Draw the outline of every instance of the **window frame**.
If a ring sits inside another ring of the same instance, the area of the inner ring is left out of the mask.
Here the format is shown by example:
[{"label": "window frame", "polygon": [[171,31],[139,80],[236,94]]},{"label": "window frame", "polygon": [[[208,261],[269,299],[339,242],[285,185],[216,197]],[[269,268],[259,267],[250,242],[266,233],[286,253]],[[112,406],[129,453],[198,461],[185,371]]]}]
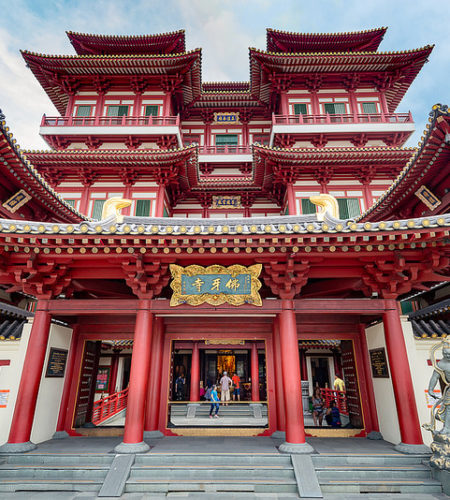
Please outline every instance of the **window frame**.
[{"label": "window frame", "polygon": [[[147,117],[151,117],[149,116],[155,117],[159,116],[159,110],[160,106],[156,104],[144,104],[144,116]],[[150,108],[156,108],[156,114],[147,114],[147,109],[149,109]]]},{"label": "window frame", "polygon": [[[293,103],[294,116],[295,115],[307,115],[308,113],[308,104],[306,103]],[[297,112],[296,109],[298,107],[304,107],[305,112]]]},{"label": "window frame", "polygon": [[[215,134],[214,143],[215,141],[215,146],[222,147],[235,147],[239,146],[239,134]],[[225,143],[219,144],[218,145],[217,140],[219,137],[235,137],[236,139],[236,143]]]},{"label": "window frame", "polygon": [[[118,104],[120,105],[114,104],[107,104],[106,116],[112,118],[121,118],[124,116],[129,117],[130,105]],[[112,108],[118,108],[118,112],[120,112],[120,108],[126,108],[127,111],[126,114],[121,114],[113,115],[109,114]]]}]

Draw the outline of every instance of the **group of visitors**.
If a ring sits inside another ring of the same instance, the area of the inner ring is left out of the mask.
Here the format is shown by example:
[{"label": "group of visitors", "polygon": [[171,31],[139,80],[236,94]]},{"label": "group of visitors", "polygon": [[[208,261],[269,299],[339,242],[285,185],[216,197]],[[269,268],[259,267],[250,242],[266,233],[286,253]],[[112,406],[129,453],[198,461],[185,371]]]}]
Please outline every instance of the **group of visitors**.
[{"label": "group of visitors", "polygon": [[[228,377],[228,372],[224,371],[219,381],[221,396],[221,402],[227,407],[231,398],[230,396],[231,388],[233,388],[233,400],[237,400],[240,401],[240,378],[235,372],[232,378]],[[215,384],[211,384],[206,390],[204,394],[205,400],[211,401],[211,404],[209,418],[219,418],[218,411],[219,413],[219,398],[217,390],[218,386]]]},{"label": "group of visitors", "polygon": [[[314,426],[322,426],[324,416],[328,425],[334,428],[338,428],[342,425],[340,417],[340,412],[335,400],[330,400],[328,408],[326,408],[324,399],[322,397],[320,387],[315,387],[312,399],[312,411]],[[338,391],[345,391],[345,382],[337,375],[335,374],[334,389]]]}]

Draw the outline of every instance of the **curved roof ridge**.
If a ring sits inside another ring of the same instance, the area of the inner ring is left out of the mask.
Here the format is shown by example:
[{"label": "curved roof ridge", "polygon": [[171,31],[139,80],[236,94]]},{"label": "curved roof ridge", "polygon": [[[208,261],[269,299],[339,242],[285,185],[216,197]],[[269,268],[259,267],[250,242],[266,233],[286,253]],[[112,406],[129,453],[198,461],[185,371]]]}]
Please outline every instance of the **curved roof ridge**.
[{"label": "curved roof ridge", "polygon": [[350,35],[361,34],[381,32],[383,31],[386,32],[389,27],[381,27],[379,28],[374,28],[366,30],[362,30],[345,32],[295,32],[280,30],[272,28],[266,28],[266,32],[280,33],[290,35],[312,35],[316,36],[327,35]]}]

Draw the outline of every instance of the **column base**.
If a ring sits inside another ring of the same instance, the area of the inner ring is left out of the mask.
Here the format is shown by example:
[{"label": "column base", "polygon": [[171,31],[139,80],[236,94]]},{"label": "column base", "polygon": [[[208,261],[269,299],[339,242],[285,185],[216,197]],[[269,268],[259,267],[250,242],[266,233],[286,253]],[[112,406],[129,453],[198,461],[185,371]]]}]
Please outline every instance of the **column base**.
[{"label": "column base", "polygon": [[143,441],[139,443],[126,443],[122,442],[114,448],[114,451],[119,454],[131,454],[144,453],[150,450],[150,446]]},{"label": "column base", "polygon": [[315,452],[313,447],[307,443],[290,443],[286,441],[280,445],[278,449],[281,453],[292,454],[310,454]]},{"label": "column base", "polygon": [[53,434],[52,439],[64,439],[70,437],[68,433],[65,431],[57,431]]},{"label": "column base", "polygon": [[367,435],[367,439],[374,440],[382,440],[383,438],[382,434],[380,432],[376,431],[372,431]]},{"label": "column base", "polygon": [[398,443],[394,448],[395,450],[400,452],[404,454],[427,454],[427,455],[431,453],[431,451],[429,447],[423,444],[419,445],[408,444],[402,443]]},{"label": "column base", "polygon": [[280,439],[285,440],[286,438],[286,434],[284,431],[280,431],[278,430],[274,432],[273,432],[271,436],[269,436],[273,439]]},{"label": "column base", "polygon": [[37,448],[37,447],[38,446],[30,441],[22,443],[5,443],[4,445],[0,446],[0,453],[8,453],[6,454],[15,453],[25,453],[33,450]]},{"label": "column base", "polygon": [[163,438],[164,436],[164,435],[161,431],[155,430],[153,431],[144,431],[144,439],[148,439]]}]

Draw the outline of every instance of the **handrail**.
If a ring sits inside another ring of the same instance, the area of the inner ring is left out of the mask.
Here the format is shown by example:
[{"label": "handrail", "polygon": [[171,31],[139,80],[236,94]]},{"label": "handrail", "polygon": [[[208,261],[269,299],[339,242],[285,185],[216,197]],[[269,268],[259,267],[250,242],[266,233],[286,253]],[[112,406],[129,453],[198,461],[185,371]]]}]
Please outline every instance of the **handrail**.
[{"label": "handrail", "polygon": [[93,405],[92,416],[91,420],[93,424],[98,425],[108,419],[115,415],[127,407],[128,387],[120,392],[114,393],[108,396],[97,401]]},{"label": "handrail", "polygon": [[50,117],[43,115],[41,122],[41,127],[48,126],[48,127],[57,126],[83,127],[86,126],[180,126],[180,119],[179,115],[175,116],[129,116],[111,117],[107,116],[79,117],[72,116],[64,117]]},{"label": "handrail", "polygon": [[237,146],[231,145],[226,145],[220,146],[217,145],[213,146],[199,146],[199,154],[251,154],[251,146],[235,145]]},{"label": "handrail", "polygon": [[310,114],[286,115],[277,115],[273,114],[272,119],[272,125],[302,125],[325,124],[363,123],[413,123],[411,112],[408,113],[393,113],[385,114],[379,113],[371,114],[367,113],[359,114]]},{"label": "handrail", "polygon": [[347,398],[345,391],[341,391],[335,390],[328,388],[320,388],[321,397],[324,401],[327,408],[330,407],[331,401],[335,401],[336,405],[339,410],[340,414],[348,415]]}]

